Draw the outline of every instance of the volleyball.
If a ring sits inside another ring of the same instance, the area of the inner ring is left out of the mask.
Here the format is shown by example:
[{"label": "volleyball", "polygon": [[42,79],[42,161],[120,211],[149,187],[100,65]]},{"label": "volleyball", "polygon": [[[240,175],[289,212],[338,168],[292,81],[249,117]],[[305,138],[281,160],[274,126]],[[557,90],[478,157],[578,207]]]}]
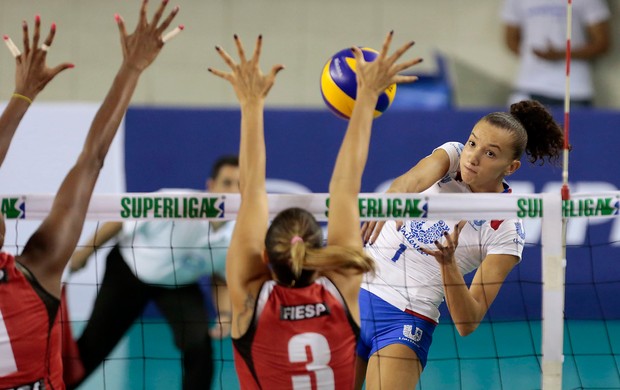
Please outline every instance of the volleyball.
[{"label": "volleyball", "polygon": [[[328,60],[323,69],[321,77],[321,93],[324,101],[329,109],[338,116],[344,119],[349,119],[352,113],[355,103],[357,86],[356,77],[356,62],[352,50],[348,48],[338,52]],[[376,118],[386,111],[391,104],[395,96],[396,90],[396,84],[392,84],[380,95],[375,110],[374,117]],[[380,54],[375,50],[368,47],[361,48],[364,58],[368,62],[372,61]]]}]

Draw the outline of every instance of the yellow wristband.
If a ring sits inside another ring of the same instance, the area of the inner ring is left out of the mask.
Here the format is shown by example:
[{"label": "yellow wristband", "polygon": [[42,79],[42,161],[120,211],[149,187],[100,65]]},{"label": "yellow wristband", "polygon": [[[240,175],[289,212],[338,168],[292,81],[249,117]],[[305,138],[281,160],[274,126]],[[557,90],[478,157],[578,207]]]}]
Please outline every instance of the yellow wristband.
[{"label": "yellow wristband", "polygon": [[31,104],[33,103],[32,99],[28,98],[28,97],[17,93],[13,93],[12,97],[16,98],[21,99]]}]

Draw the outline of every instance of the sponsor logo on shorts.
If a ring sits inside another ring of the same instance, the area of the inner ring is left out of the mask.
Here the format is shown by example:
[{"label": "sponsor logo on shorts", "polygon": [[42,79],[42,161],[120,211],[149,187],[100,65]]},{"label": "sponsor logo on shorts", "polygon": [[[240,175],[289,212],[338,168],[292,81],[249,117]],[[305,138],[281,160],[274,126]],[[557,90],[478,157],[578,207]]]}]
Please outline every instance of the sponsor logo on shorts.
[{"label": "sponsor logo on shorts", "polygon": [[422,339],[423,335],[423,330],[417,327],[415,327],[415,331],[413,331],[413,325],[404,325],[403,331],[403,335],[408,339],[416,343],[420,341]]}]

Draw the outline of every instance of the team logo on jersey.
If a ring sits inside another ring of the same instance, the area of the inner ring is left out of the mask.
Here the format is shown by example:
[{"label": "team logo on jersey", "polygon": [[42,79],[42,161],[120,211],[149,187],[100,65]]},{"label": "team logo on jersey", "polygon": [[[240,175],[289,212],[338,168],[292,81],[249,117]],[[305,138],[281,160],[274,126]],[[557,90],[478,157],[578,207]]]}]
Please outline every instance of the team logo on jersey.
[{"label": "team logo on jersey", "polygon": [[514,243],[518,245],[524,246],[525,244],[525,236],[526,238],[525,232],[521,223],[520,222],[516,222],[515,224],[515,228],[517,235],[513,240]]},{"label": "team logo on jersey", "polygon": [[1,198],[1,213],[8,219],[25,219],[26,215],[26,206],[24,198]]},{"label": "team logo on jersey", "polygon": [[406,338],[411,340],[415,342],[419,342],[422,338],[423,334],[423,330],[417,327],[415,328],[415,332],[412,332],[414,326],[410,325],[404,325],[403,332],[403,334]]},{"label": "team logo on jersey", "polygon": [[426,255],[421,249],[422,246],[429,246],[442,237],[444,232],[449,232],[450,230],[446,223],[441,219],[440,221],[436,222],[429,227],[425,228],[426,221],[412,221],[403,225],[400,230],[411,246],[419,252]]},{"label": "team logo on jersey", "polygon": [[5,268],[1,268],[3,269],[0,269],[0,283],[4,283],[8,282],[8,273],[6,269]]},{"label": "team logo on jersey", "polygon": [[294,321],[307,319],[319,317],[331,314],[329,308],[325,302],[319,302],[321,303],[306,304],[291,306],[281,306],[280,311],[280,319],[283,320]]},{"label": "team logo on jersey", "polygon": [[516,222],[515,225],[516,231],[519,237],[523,240],[525,240],[526,237],[525,232],[521,223],[520,222]]}]

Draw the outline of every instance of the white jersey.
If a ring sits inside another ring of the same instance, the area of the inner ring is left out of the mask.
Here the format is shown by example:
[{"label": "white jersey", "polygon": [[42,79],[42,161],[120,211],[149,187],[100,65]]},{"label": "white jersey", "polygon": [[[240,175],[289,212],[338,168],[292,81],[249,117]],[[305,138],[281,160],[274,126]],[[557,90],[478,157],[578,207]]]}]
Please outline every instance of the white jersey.
[{"label": "white jersey", "polygon": [[[452,232],[459,220],[411,220],[404,223],[400,230],[396,230],[395,221],[387,221],[374,244],[366,247],[367,253],[375,259],[376,275],[366,274],[361,287],[403,311],[407,309],[423,315],[435,321],[439,319],[439,306],[445,298],[440,268],[436,259],[422,252],[419,248],[437,249],[433,241],[442,239],[444,232]],[[467,222],[459,235],[459,243],[455,253],[455,258],[460,271],[464,275],[478,268],[487,255],[496,254],[508,254],[521,258],[525,237],[522,222],[516,218],[509,220],[476,220]],[[450,158],[450,167],[447,175],[423,193],[471,193],[469,187],[460,180],[459,163],[463,145],[456,142],[450,142],[439,147],[447,152]],[[505,183],[506,192],[510,191]]]},{"label": "white jersey", "polygon": [[[520,27],[521,31],[520,64],[519,71],[514,87],[521,92],[538,94],[559,99],[564,98],[565,90],[565,61],[550,61],[540,58],[533,53],[533,49],[545,50],[549,45],[559,50],[565,50],[566,44],[566,0],[504,0],[504,5],[501,12],[501,17],[506,24]],[[579,48],[587,43],[587,27],[610,19],[610,12],[605,0],[573,0],[572,34],[571,43],[573,48]],[[593,95],[590,64],[588,60],[571,59],[571,96],[580,99],[590,99]]]},{"label": "white jersey", "polygon": [[177,286],[195,283],[201,276],[213,274],[225,279],[225,271],[226,255],[234,227],[234,221],[226,222],[216,230],[208,221],[142,221],[123,224],[123,233],[119,241],[120,252],[135,276],[143,282],[173,288]]}]

